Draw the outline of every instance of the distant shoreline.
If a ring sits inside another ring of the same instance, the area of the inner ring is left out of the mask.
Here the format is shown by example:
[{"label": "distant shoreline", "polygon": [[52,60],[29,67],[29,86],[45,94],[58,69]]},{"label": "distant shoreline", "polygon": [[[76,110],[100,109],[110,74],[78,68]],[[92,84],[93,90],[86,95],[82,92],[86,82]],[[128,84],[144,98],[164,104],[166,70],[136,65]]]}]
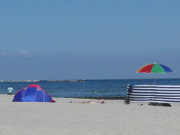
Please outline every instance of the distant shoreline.
[{"label": "distant shoreline", "polygon": [[0,82],[85,82],[85,80],[0,80]]},{"label": "distant shoreline", "polygon": [[[132,79],[85,79],[87,80],[79,79],[65,80],[0,80],[0,84],[2,82],[83,82],[95,80],[97,81],[97,80],[101,81],[102,80],[154,80],[154,78],[136,78]],[[160,80],[173,79],[180,79],[180,78],[155,78],[156,80]]]}]

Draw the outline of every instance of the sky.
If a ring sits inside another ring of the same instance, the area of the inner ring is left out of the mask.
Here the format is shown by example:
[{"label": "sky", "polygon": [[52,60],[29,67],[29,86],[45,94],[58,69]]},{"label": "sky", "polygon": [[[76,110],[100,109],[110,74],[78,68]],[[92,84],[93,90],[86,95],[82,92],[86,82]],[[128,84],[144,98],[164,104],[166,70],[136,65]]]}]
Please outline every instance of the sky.
[{"label": "sky", "polygon": [[[118,79],[161,78],[180,78],[180,64],[179,60],[180,56],[180,9],[180,0],[175,0],[171,1],[167,0],[140,0],[136,1],[118,0],[33,0],[0,0],[0,61],[1,65],[0,72],[0,80],[39,80],[52,79],[56,80],[77,79]],[[177,72],[170,74],[141,74],[135,73],[139,68],[147,64],[156,63],[164,64]]]}]

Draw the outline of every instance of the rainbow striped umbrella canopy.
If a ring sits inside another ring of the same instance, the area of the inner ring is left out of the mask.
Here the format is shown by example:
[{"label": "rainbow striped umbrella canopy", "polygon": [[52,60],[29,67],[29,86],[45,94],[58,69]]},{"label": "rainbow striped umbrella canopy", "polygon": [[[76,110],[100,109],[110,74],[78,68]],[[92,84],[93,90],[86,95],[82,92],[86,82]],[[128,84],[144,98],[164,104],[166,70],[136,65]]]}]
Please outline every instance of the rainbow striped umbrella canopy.
[{"label": "rainbow striped umbrella canopy", "polygon": [[147,65],[146,65],[142,67],[137,71],[135,72],[140,73],[170,73],[175,72],[168,67],[164,65],[160,64],[149,64]]}]

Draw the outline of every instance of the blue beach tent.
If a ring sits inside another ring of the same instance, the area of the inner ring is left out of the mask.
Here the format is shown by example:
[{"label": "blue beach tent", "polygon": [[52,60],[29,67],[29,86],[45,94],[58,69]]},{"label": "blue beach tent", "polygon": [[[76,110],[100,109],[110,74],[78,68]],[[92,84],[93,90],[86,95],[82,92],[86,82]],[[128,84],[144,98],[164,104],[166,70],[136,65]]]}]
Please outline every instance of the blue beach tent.
[{"label": "blue beach tent", "polygon": [[17,92],[15,96],[14,97],[13,102],[55,102],[50,95],[46,92],[37,84],[32,84],[28,86],[29,87],[24,88]]}]

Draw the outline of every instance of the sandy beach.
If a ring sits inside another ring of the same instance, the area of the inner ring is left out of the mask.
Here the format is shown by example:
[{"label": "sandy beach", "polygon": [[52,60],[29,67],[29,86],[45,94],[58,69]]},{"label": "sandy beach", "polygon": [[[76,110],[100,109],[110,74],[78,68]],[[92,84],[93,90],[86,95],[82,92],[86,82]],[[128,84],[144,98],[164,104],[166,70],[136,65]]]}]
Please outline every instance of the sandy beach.
[{"label": "sandy beach", "polygon": [[12,102],[13,96],[5,95],[0,95],[0,134],[3,135],[153,135],[175,135],[179,134],[180,130],[179,126],[180,120],[179,116],[180,112],[180,104],[172,104],[172,107],[150,106],[146,104],[140,105],[138,103],[134,103],[129,105],[124,104],[123,100],[106,100],[106,104],[89,104],[73,103],[69,103],[70,101],[75,102],[87,101],[88,99],[57,98],[53,98],[57,103],[32,103]]}]

